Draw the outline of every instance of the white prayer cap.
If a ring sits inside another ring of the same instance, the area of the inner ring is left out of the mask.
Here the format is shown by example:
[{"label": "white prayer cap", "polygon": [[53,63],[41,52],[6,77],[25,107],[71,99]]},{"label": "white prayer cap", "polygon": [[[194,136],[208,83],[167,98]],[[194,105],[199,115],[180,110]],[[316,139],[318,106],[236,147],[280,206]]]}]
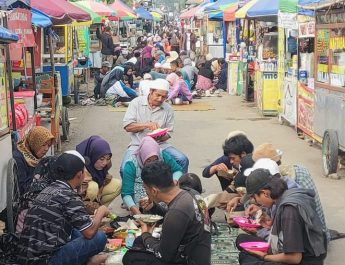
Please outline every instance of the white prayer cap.
[{"label": "white prayer cap", "polygon": [[153,80],[150,84],[150,89],[154,89],[161,90],[169,92],[170,86],[169,82],[167,80],[163,79],[155,79],[157,80]]}]

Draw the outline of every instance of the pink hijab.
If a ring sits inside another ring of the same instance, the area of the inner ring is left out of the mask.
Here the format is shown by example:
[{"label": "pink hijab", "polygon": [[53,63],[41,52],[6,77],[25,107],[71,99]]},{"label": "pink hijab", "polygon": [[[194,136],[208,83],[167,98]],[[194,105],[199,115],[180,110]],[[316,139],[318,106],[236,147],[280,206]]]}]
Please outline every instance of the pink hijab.
[{"label": "pink hijab", "polygon": [[170,82],[172,83],[171,87],[175,87],[179,86],[179,76],[175,73],[170,73],[166,78],[166,79],[170,84]]},{"label": "pink hijab", "polygon": [[158,156],[159,159],[160,155],[160,147],[156,141],[151,137],[149,136],[147,136],[143,138],[139,146],[139,147],[134,154],[136,157],[140,168],[143,168],[144,166],[145,161],[149,158],[153,156]]}]

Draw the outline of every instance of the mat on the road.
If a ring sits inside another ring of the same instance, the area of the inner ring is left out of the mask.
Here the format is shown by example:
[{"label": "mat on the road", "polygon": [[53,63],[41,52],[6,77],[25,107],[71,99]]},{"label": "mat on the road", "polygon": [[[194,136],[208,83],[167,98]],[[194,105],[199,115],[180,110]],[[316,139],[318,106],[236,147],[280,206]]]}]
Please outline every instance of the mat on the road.
[{"label": "mat on the road", "polygon": [[212,235],[211,252],[211,264],[216,264],[223,265],[227,264],[236,265],[238,264],[238,258],[239,252],[235,244],[236,239],[238,235],[239,229],[231,228],[228,224],[224,223],[216,223],[218,230],[218,235]]},{"label": "mat on the road", "polygon": [[[211,105],[205,102],[196,101],[191,104],[185,105],[172,105],[174,110],[177,111],[204,111],[215,110],[215,108]],[[128,108],[123,106],[114,108],[115,107],[108,106],[108,110],[112,112],[125,112],[127,109]]]}]

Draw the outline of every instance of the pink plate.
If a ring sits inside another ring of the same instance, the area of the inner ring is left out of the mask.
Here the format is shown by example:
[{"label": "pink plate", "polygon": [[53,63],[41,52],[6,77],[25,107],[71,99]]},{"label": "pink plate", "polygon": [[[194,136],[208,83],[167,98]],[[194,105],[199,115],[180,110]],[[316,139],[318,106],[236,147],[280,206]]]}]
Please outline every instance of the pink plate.
[{"label": "pink plate", "polygon": [[153,138],[160,137],[166,135],[168,131],[168,128],[163,128],[165,129],[159,129],[153,132],[147,134],[147,136],[149,136]]},{"label": "pink plate", "polygon": [[269,248],[269,243],[265,242],[243,242],[245,243],[240,243],[240,248],[241,246],[244,250],[255,251],[267,252]]},{"label": "pink plate", "polygon": [[234,217],[233,220],[237,225],[239,225],[240,228],[257,228],[261,226],[261,225],[255,223],[247,218],[241,217]]}]

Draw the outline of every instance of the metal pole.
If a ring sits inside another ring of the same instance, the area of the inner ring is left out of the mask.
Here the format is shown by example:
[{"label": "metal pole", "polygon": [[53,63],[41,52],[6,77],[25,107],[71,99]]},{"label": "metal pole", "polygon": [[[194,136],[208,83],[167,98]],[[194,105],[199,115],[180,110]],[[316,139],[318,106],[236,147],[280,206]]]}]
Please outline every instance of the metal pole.
[{"label": "metal pole", "polygon": [[29,50],[31,58],[32,77],[33,87],[34,92],[35,90],[34,103],[34,109],[37,110],[37,95],[36,80],[35,63],[34,51],[34,47],[30,47]]},{"label": "metal pole", "polygon": [[[12,117],[12,130],[15,131],[17,130],[16,125],[15,111],[14,100],[14,89],[12,77],[12,66],[10,58],[10,51],[9,46],[7,43],[5,46],[6,60],[6,64],[8,79],[8,84],[10,95],[10,101]],[[3,20],[3,24],[5,28],[8,28],[7,20],[7,16],[5,15]]]}]

